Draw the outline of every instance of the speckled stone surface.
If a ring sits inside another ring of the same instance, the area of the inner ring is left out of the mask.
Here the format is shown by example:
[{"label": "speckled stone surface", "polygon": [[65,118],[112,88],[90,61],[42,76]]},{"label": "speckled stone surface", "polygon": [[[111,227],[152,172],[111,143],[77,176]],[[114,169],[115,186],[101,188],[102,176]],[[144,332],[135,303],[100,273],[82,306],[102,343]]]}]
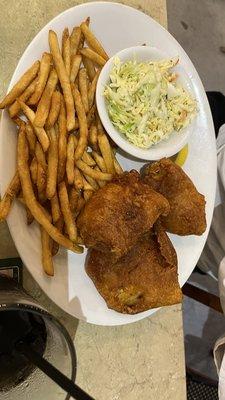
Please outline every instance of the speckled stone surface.
[{"label": "speckled stone surface", "polygon": [[[78,359],[77,383],[97,400],[186,400],[186,395],[182,319],[181,306],[175,306],[162,309],[151,317],[134,324],[120,327],[102,327],[80,322],[68,315],[52,303],[33,280],[25,269],[24,278],[24,286],[34,297],[52,313],[57,316],[67,328],[73,338]],[[0,46],[1,50],[0,67],[0,98],[5,93],[10,79],[19,59],[27,45],[41,28],[56,15],[66,9],[82,2],[81,1],[65,0],[0,0]],[[166,6],[166,0],[129,0],[121,2],[135,7],[150,15],[163,25],[167,27]],[[17,256],[18,254],[13,243],[6,224],[2,223],[0,227],[0,258]],[[59,390],[56,400],[63,399],[65,395]],[[46,400],[51,399],[51,394],[46,394]]]}]

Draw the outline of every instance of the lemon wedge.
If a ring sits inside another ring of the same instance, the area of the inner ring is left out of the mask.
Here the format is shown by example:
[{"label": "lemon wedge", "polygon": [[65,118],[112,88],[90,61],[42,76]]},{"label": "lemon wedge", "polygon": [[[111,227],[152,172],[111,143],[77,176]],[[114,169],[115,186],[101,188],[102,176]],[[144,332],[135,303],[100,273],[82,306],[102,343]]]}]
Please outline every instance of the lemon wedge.
[{"label": "lemon wedge", "polygon": [[180,151],[177,155],[174,162],[181,167],[183,166],[187,158],[188,154],[188,144],[186,144]]}]

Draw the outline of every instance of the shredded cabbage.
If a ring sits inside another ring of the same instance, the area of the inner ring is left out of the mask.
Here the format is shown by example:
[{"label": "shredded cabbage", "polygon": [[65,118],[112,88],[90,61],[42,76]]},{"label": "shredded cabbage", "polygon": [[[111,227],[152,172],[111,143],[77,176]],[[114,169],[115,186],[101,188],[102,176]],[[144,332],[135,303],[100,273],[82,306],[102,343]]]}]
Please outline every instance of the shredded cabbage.
[{"label": "shredded cabbage", "polygon": [[178,58],[144,62],[139,62],[132,60],[122,63],[116,56],[114,60],[114,65],[110,73],[110,83],[105,87],[104,94],[106,99],[108,112],[110,118],[115,127],[132,143],[141,148],[147,148],[167,138],[175,131],[179,132],[183,128],[190,124],[197,112],[197,105],[196,101],[177,81],[177,75],[170,70],[178,63]]}]

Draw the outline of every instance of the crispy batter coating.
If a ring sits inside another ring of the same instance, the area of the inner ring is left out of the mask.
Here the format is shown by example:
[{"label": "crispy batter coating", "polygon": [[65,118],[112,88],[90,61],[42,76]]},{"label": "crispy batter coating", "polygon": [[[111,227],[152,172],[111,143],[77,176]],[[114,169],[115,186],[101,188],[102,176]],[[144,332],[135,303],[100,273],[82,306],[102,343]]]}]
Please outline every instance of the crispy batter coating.
[{"label": "crispy batter coating", "polygon": [[175,304],[182,301],[182,293],[178,284],[177,267],[177,260],[176,253],[164,230],[159,226],[154,233],[149,233],[143,236],[139,242],[131,249],[129,253],[121,258],[116,263],[108,253],[104,253],[98,250],[93,249],[89,251],[89,255],[86,262],[86,272],[94,283],[97,289],[107,303],[108,307],[122,313],[135,314],[156,307]]},{"label": "crispy batter coating", "polygon": [[153,225],[160,215],[166,215],[169,211],[169,205],[167,200],[161,195],[152,190],[149,186],[141,181],[139,173],[135,171],[131,171],[122,174],[106,185],[95,192],[84,208],[83,212],[78,219],[78,229],[86,247],[94,247],[102,251],[112,252],[115,259],[117,259],[128,252],[132,246],[134,246],[142,235],[150,230]]},{"label": "crispy batter coating", "polygon": [[205,203],[204,196],[198,192],[193,183],[181,168],[170,160],[164,158],[157,162],[148,165],[143,172],[143,178],[144,182],[149,184],[152,188],[166,197],[170,205],[170,211],[168,215],[161,218],[162,223],[167,231],[179,235],[200,235],[206,230]]}]

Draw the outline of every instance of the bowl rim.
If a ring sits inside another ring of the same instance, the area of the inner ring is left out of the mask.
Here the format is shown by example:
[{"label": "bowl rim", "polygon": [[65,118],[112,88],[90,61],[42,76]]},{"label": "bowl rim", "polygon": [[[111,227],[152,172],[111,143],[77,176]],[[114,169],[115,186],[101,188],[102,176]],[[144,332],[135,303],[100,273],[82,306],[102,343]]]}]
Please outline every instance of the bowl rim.
[{"label": "bowl rim", "polygon": [[[152,53],[152,57],[156,55],[156,59],[174,58],[158,48],[154,46],[139,45],[126,48],[119,51],[110,58],[103,67],[99,75],[96,90],[96,103],[99,116],[106,131],[111,138],[122,150],[138,159],[147,160],[157,160],[164,157],[169,157],[180,151],[188,141],[188,139],[193,129],[193,121],[179,133],[175,131],[166,139],[146,149],[137,146],[128,141],[126,137],[115,128],[110,119],[106,107],[106,102],[102,93],[103,87],[107,82],[111,68],[112,68],[113,60],[117,57],[121,58],[122,60],[127,58],[135,52],[142,53]],[[187,74],[185,74],[189,84],[192,87],[191,81]],[[174,143],[170,144],[171,139]],[[163,147],[166,143],[166,148]],[[180,63],[178,67],[181,67]]]}]

